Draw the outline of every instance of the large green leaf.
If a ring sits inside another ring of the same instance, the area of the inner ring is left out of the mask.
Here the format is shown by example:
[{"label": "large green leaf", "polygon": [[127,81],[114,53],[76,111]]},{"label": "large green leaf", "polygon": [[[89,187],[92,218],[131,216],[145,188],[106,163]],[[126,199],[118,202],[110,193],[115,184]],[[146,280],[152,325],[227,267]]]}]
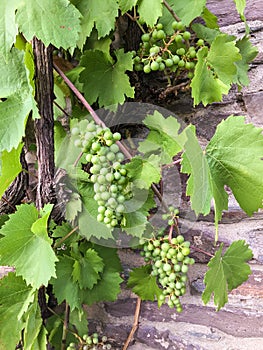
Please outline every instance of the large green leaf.
[{"label": "large green leaf", "polygon": [[18,31],[18,27],[16,23],[15,22],[15,13],[16,7],[19,1],[17,0],[2,0],[0,3],[0,11],[1,15],[0,28],[0,55],[3,54],[3,56],[8,56],[12,46],[16,39],[16,35]]},{"label": "large green leaf", "polygon": [[251,271],[250,267],[246,262],[254,257],[251,251],[242,239],[238,241],[234,241],[226,251],[225,254],[222,254],[223,245],[222,243],[219,249],[208,264],[209,270],[206,272],[204,280],[206,287],[202,295],[202,300],[206,305],[210,299],[212,294],[214,295],[214,302],[218,310],[225,305],[228,300],[228,294],[226,294],[246,281]]},{"label": "large green leaf", "polygon": [[167,2],[170,4],[174,11],[179,17],[184,24],[188,26],[192,20],[201,15],[204,9],[206,4],[206,0],[187,0],[189,1],[181,0],[168,0]]},{"label": "large green leaf", "polygon": [[263,194],[263,180],[262,176],[263,170],[263,140],[262,129],[254,127],[253,125],[244,123],[245,118],[241,116],[230,116],[229,118],[221,122],[218,126],[215,134],[209,143],[206,149],[206,156],[211,175],[213,187],[213,195],[215,202],[215,218],[216,222],[221,219],[222,209],[227,209],[227,200],[228,196],[225,191],[224,185],[229,186],[242,209],[250,216],[262,206]]},{"label": "large green leaf", "polygon": [[204,47],[198,51],[197,57],[198,61],[195,69],[195,73],[191,83],[192,92],[192,96],[194,99],[194,106],[202,102],[205,106],[210,103],[222,100],[222,95],[227,94],[233,82],[234,82],[237,70],[236,63],[242,59],[238,49],[235,45],[234,38],[225,34],[221,34],[216,36],[211,45],[210,50],[208,47]]},{"label": "large green leaf", "polygon": [[2,152],[1,159],[1,165],[0,186],[0,198],[1,198],[5,191],[20,172],[22,168],[20,161],[20,156],[23,145],[24,144],[20,144],[17,149],[13,148],[10,152],[4,151]]},{"label": "large green leaf", "polygon": [[6,350],[15,349],[15,348],[19,341],[21,336],[21,332],[25,325],[26,324],[22,317],[27,310],[30,304],[34,298],[34,293],[33,289],[29,286],[27,286],[25,282],[21,277],[17,277],[14,273],[10,273],[0,280],[0,346],[1,350]]},{"label": "large green leaf", "polygon": [[104,106],[107,107],[120,103],[121,105],[125,100],[125,95],[128,97],[134,97],[134,89],[130,85],[129,79],[125,71],[133,69],[132,52],[124,53],[123,49],[116,51],[116,62],[112,63],[104,52],[98,50],[92,51],[88,51],[82,56],[81,65],[85,68],[80,75],[80,80],[83,84],[84,95],[91,104],[98,101],[100,107]]},{"label": "large green leaf", "polygon": [[207,161],[205,154],[201,148],[199,144],[198,140],[196,136],[194,127],[188,128],[184,131],[187,136],[187,141],[185,142],[184,149],[182,165],[181,172],[191,174],[188,180],[187,185],[187,189],[186,194],[191,196],[191,208],[195,211],[197,215],[201,213],[207,215],[210,211],[210,206],[212,197],[211,182],[209,169]]},{"label": "large green leaf", "polygon": [[242,20],[245,20],[244,9],[245,11],[246,5],[246,0],[234,0],[236,7],[237,10]]},{"label": "large green leaf", "polygon": [[123,13],[124,13],[132,9],[132,7],[133,7],[137,4],[138,0],[119,0],[118,3],[119,3],[119,7],[122,12]]},{"label": "large green leaf", "polygon": [[0,261],[2,265],[15,266],[17,275],[23,277],[27,283],[32,285],[36,289],[43,285],[47,285],[49,280],[52,276],[56,277],[55,268],[55,264],[57,258],[51,246],[52,240],[48,237],[47,230],[47,222],[50,211],[41,218],[39,219],[39,215],[37,209],[31,205],[23,204],[17,207],[17,211],[13,214],[10,215],[10,218],[1,229],[0,232],[4,237],[0,240]]},{"label": "large green leaf", "polygon": [[87,37],[89,35],[94,25],[98,32],[98,38],[103,37],[109,33],[115,26],[115,20],[118,15],[118,2],[115,0],[110,0],[106,1],[102,0],[89,0],[88,5],[85,0],[77,1],[77,6],[83,15],[82,24],[82,33],[85,28]]},{"label": "large green leaf", "polygon": [[19,31],[22,32],[26,39],[29,41],[35,36],[43,42],[47,47],[50,43],[57,47],[62,47],[66,49],[68,48],[75,47],[79,36],[80,28],[80,21],[81,15],[77,8],[71,4],[68,0],[47,0],[43,1],[39,0],[27,0],[19,3],[16,14],[16,21],[19,27]]},{"label": "large green leaf", "polygon": [[147,25],[152,26],[157,23],[158,18],[162,16],[162,0],[139,0],[137,6],[138,4],[138,11],[141,19],[145,21]]}]

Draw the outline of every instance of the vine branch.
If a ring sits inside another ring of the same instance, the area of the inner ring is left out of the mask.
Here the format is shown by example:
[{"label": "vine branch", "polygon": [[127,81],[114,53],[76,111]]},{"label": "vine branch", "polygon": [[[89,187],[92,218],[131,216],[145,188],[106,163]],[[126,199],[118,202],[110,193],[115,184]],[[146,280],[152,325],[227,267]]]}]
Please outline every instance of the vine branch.
[{"label": "vine branch", "polygon": [[169,4],[168,3],[166,0],[163,0],[163,3],[164,5],[174,18],[175,18],[179,23],[180,19]]}]

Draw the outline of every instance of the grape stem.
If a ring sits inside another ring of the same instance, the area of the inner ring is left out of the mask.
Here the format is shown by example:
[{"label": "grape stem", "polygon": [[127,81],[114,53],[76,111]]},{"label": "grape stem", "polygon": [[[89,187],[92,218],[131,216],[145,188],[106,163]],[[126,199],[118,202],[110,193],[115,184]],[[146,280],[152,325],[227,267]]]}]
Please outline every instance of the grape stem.
[{"label": "grape stem", "polygon": [[214,255],[210,253],[205,251],[202,249],[198,248],[194,246],[191,246],[191,250],[192,249],[196,251],[204,254],[210,257],[214,257]]},{"label": "grape stem", "polygon": [[[96,123],[97,124],[104,128],[107,128],[106,124],[102,121],[87,101],[77,88],[75,86],[59,67],[54,63],[53,64],[54,68],[62,78],[76,96],[81,102],[83,105],[89,112],[92,117]],[[152,183],[151,187],[158,199],[163,206],[166,211],[170,211],[167,205],[163,200],[162,196],[155,185],[153,184]],[[116,141],[116,143],[120,149],[121,151],[129,160],[132,159],[132,156],[125,146],[119,141]],[[82,151],[81,153],[78,158],[82,157]],[[75,161],[74,166],[76,162],[77,161]]]},{"label": "grape stem", "polygon": [[66,236],[62,237],[61,241],[60,239],[56,244],[55,242],[54,249],[55,249],[59,247],[60,245],[61,247],[61,244],[75,232],[79,227],[78,226],[76,227],[69,232]]},{"label": "grape stem", "polygon": [[65,350],[66,348],[66,341],[68,328],[70,312],[70,307],[68,303],[66,301],[65,308],[65,313],[63,325],[62,339],[61,346],[61,350]]},{"label": "grape stem", "polygon": [[169,4],[168,3],[166,0],[163,0],[163,3],[164,5],[174,18],[179,22],[180,22],[180,19]]},{"label": "grape stem", "polygon": [[141,303],[141,298],[139,297],[137,297],[137,301],[136,306],[134,317],[134,322],[130,333],[124,345],[122,350],[127,350],[128,347],[131,341],[133,336],[137,329],[139,324],[139,319]]}]

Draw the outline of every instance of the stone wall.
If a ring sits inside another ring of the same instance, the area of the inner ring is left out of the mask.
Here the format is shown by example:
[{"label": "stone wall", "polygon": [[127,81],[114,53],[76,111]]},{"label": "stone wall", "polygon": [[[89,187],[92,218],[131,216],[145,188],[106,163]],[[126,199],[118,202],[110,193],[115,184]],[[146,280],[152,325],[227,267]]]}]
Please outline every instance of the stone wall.
[{"label": "stone wall", "polygon": [[[179,314],[163,305],[159,310],[155,302],[142,302],[139,327],[129,348],[133,350],[151,349],[186,350],[246,350],[252,347],[256,350],[263,349],[263,212],[259,212],[252,217],[247,217],[239,208],[232,196],[229,205],[229,211],[225,213],[219,227],[219,241],[224,242],[226,246],[236,239],[245,239],[253,251],[255,257],[251,262],[252,273],[249,280],[230,294],[228,304],[217,313],[212,302],[205,307],[200,299],[204,286],[202,281],[206,268],[206,259],[204,255],[199,253],[193,254],[197,262],[189,273],[189,284],[187,293],[182,302],[184,307],[183,313]],[[189,95],[185,94],[175,99],[160,105],[169,109],[188,123],[192,123],[196,126],[201,142],[206,143],[212,136],[218,123],[224,118],[232,114],[246,116],[247,120],[258,126],[263,126],[263,7],[262,0],[248,0],[246,14],[248,23],[252,30],[252,42],[258,46],[259,54],[251,66],[250,73],[251,84],[240,92],[234,87],[221,103],[215,103],[205,108],[200,106],[194,109]],[[105,334],[118,340],[119,344],[125,341],[132,327],[136,301],[136,296],[124,288],[117,302],[100,304],[88,309],[91,323],[91,328],[102,329]],[[213,216],[201,217],[193,224],[188,222],[187,218],[182,222],[185,226],[189,225],[189,230],[185,230],[186,238],[191,241],[193,246],[212,252],[214,248],[213,243],[214,235]],[[227,0],[208,0],[208,8],[218,15],[220,27],[225,31],[241,37],[244,33],[244,25],[238,21],[233,1]],[[120,250],[120,256],[126,270],[134,266],[139,266],[142,262],[140,256],[130,250]],[[122,348],[116,345],[116,349]]]}]

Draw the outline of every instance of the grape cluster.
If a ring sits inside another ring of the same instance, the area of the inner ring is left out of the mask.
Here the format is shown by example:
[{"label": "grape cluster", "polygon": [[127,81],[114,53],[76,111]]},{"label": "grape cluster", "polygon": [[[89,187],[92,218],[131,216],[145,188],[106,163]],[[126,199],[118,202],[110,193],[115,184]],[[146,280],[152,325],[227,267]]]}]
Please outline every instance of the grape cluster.
[{"label": "grape cluster", "polygon": [[[159,297],[159,301],[166,303],[171,308],[176,307],[177,312],[182,312],[182,306],[180,300],[180,296],[184,295],[186,291],[186,287],[188,266],[194,264],[194,259],[189,257],[190,251],[190,241],[185,241],[183,236],[180,234],[172,238],[168,236],[160,237],[155,237],[146,240],[144,239],[139,242],[144,245],[143,246],[142,256],[144,256],[145,261],[151,264],[152,268],[151,275],[156,276],[158,283],[162,289],[162,293]],[[172,210],[165,218],[170,217],[168,223],[172,221],[173,226],[177,211]]]},{"label": "grape cluster", "polygon": [[190,79],[192,78],[197,59],[196,57],[198,49],[204,45],[203,39],[199,39],[196,43],[192,38],[191,32],[187,31],[182,22],[173,21],[172,26],[173,35],[167,35],[163,29],[163,25],[160,23],[155,26],[149,33],[144,33],[141,38],[142,42],[139,50],[137,54],[134,58],[134,69],[138,71],[143,71],[147,73],[154,71],[179,72],[183,70],[187,71]]},{"label": "grape cluster", "polygon": [[99,337],[97,333],[93,333],[92,335],[86,335],[88,334],[83,335],[81,344],[77,344],[73,342],[71,342],[67,348],[67,350],[77,350],[75,349],[82,350],[99,350],[97,349],[109,350],[112,348],[110,343],[107,343],[107,338],[106,336],[102,336],[100,340]]},{"label": "grape cluster", "polygon": [[89,165],[90,180],[93,184],[95,194],[94,198],[98,204],[97,220],[105,224],[110,228],[116,227],[122,220],[125,209],[124,202],[131,197],[131,192],[127,175],[125,164],[123,164],[124,156],[116,143],[122,136],[118,133],[112,133],[109,128],[103,128],[95,124],[93,121],[87,123],[83,129],[83,120],[81,125],[73,127],[71,133],[76,138],[74,142],[75,146],[81,148],[82,152],[86,154],[86,160]]}]

